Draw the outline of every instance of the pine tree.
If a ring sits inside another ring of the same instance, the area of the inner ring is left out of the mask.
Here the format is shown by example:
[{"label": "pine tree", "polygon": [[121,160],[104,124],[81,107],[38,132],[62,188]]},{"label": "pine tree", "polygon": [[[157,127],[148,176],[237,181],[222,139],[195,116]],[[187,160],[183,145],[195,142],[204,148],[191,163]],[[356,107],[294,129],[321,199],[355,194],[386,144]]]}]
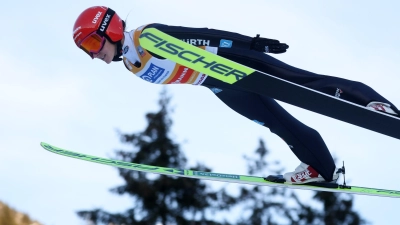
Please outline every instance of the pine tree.
[{"label": "pine tree", "polygon": [[[119,195],[123,195],[127,194],[133,198],[133,207],[122,213],[112,214],[99,209],[78,212],[78,216],[91,221],[95,224],[155,224],[160,223],[164,225],[169,224],[188,224],[192,225],[199,224],[222,224],[222,223],[209,219],[212,209],[225,210],[229,209],[229,203],[235,200],[223,190],[217,191],[213,191],[202,181],[195,179],[179,178],[170,176],[158,175],[122,169],[118,169],[120,175],[126,183],[112,189],[112,192]],[[121,134],[121,141],[126,144],[133,147],[133,150],[127,151],[122,150],[116,151],[116,159],[131,162],[173,168],[185,168],[187,160],[180,148],[178,144],[173,142],[168,136],[172,122],[169,116],[168,104],[170,99],[164,90],[161,94],[159,104],[161,108],[158,112],[145,114],[148,124],[143,132],[132,134]],[[192,170],[212,171],[203,165],[198,165]]]}]

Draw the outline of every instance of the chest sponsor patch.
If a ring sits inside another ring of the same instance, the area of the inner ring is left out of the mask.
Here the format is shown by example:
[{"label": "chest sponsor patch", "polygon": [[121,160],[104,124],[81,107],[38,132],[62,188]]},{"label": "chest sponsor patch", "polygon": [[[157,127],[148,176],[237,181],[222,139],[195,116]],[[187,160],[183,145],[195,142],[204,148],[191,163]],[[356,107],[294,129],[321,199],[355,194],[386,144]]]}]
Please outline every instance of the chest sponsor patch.
[{"label": "chest sponsor patch", "polygon": [[193,70],[189,68],[181,66],[178,70],[176,74],[172,80],[169,83],[173,84],[186,83],[189,79],[191,75],[193,72]]},{"label": "chest sponsor patch", "polygon": [[149,82],[154,83],[161,77],[165,70],[165,69],[162,68],[155,65],[151,63],[149,67],[140,77],[141,78]]}]

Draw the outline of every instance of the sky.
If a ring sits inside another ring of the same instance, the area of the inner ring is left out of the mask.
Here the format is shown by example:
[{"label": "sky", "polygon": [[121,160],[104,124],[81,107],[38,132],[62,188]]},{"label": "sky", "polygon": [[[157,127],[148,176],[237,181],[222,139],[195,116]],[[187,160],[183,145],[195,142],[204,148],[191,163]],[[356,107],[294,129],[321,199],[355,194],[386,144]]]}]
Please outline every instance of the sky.
[{"label": "sky", "polygon": [[[165,86],[147,83],[126,70],[121,63],[106,64],[98,60],[91,60],[76,47],[72,39],[72,28],[76,18],[84,9],[94,5],[104,5],[112,8],[127,21],[128,31],[150,22],[191,27],[205,27],[230,31],[252,36],[257,34],[289,44],[288,53],[273,56],[293,66],[317,73],[363,82],[373,88],[396,105],[400,107],[400,97],[398,93],[400,52],[398,21],[400,5],[397,1],[344,1],[277,1],[263,0],[241,1],[230,0],[209,1],[174,0],[118,1],[91,0],[51,1],[45,0],[23,1],[1,1],[0,7],[4,9],[0,15],[2,32],[0,40],[0,200],[48,225],[85,224],[74,213],[79,210],[98,208],[120,213],[130,206],[130,199],[110,194],[109,189],[123,183],[115,168],[72,159],[47,152],[39,146],[41,141],[71,150],[104,157],[111,157],[114,149],[127,147],[120,144],[116,130],[133,133],[141,131],[146,126],[145,113],[158,110],[159,94]],[[181,144],[191,166],[201,161],[216,172],[246,174],[246,166],[242,156],[253,153],[261,137],[271,151],[271,158],[279,160],[289,172],[300,163],[282,140],[267,129],[239,115],[228,108],[206,88],[189,85],[168,85],[167,89],[172,97],[173,115],[172,139]],[[315,129],[321,134],[334,157],[346,163],[346,181],[350,185],[400,190],[399,171],[400,140],[383,135],[280,102],[282,106],[302,122]],[[355,210],[374,224],[395,224],[400,203],[398,199],[363,196],[355,196]],[[296,191],[305,199],[311,195],[311,191]],[[230,189],[238,188],[237,184],[227,184]],[[216,187],[221,183],[206,181]]]}]

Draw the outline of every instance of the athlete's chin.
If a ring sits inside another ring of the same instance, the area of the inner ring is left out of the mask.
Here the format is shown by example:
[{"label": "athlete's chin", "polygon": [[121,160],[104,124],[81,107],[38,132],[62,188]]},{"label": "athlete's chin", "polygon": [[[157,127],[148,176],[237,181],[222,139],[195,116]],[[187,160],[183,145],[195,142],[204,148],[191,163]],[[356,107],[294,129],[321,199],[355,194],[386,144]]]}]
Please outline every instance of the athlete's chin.
[{"label": "athlete's chin", "polygon": [[106,57],[108,58],[104,60],[106,62],[104,63],[110,64],[112,62],[112,58],[110,58]]}]

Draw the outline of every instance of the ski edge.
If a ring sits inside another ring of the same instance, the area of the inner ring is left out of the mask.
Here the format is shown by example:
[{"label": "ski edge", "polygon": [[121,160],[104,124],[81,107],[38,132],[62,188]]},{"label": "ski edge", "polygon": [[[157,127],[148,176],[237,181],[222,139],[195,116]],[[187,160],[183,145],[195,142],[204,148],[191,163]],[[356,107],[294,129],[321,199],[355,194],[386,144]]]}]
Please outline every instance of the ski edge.
[{"label": "ski edge", "polygon": [[207,172],[191,170],[162,167],[126,162],[125,161],[108,159],[100,157],[76,152],[60,148],[41,141],[40,146],[46,150],[56,154],[69,157],[100,164],[137,171],[154,173],[164,175],[176,176],[180,177],[204,180],[208,180],[224,182],[265,186],[286,188],[307,190],[322,191],[336,192],[353,194],[374,196],[383,197],[400,198],[400,191],[351,186],[351,189],[331,188],[323,188],[315,186],[305,185],[297,185],[285,183],[276,183],[267,181],[262,177],[244,175],[230,174],[211,172]]}]

